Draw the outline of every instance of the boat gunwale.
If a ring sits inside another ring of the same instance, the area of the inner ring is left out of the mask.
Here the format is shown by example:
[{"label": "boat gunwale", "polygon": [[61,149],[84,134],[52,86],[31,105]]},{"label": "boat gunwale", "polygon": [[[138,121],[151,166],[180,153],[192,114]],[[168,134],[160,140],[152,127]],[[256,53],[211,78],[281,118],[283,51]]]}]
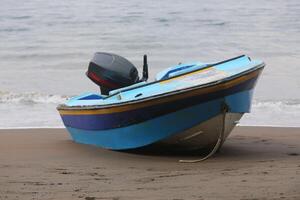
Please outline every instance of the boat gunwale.
[{"label": "boat gunwale", "polygon": [[[184,93],[187,93],[195,90],[208,88],[211,87],[231,81],[250,74],[256,71],[258,71],[264,68],[265,64],[266,63],[262,63],[250,69],[226,78],[219,80],[200,85],[195,86],[193,87],[189,87],[174,91],[173,91],[166,93],[155,95],[143,98],[124,102],[109,104],[104,105],[100,105],[76,106],[68,106],[64,104],[61,104],[57,106],[57,110],[60,111],[76,111],[91,110],[91,111],[95,110],[108,109],[117,107],[126,106],[134,104],[143,103],[150,101],[155,100],[166,97],[173,96]],[[192,72],[199,71],[197,70],[196,70]],[[167,80],[162,80],[165,81],[170,79],[165,79]],[[181,76],[185,74],[180,75]]]},{"label": "boat gunwale", "polygon": [[[206,66],[202,68],[193,70],[188,72],[171,77],[162,80],[158,80],[134,87],[123,90],[108,96],[102,99],[106,99],[117,95],[121,92],[124,92],[132,90],[143,87],[158,83],[171,80],[181,76],[186,76],[184,75],[190,74],[195,72],[204,70],[209,68],[214,67],[218,65],[238,59],[247,55],[242,55],[229,59],[215,63],[211,64],[209,64]],[[247,58],[250,60],[252,60],[249,57]]]}]

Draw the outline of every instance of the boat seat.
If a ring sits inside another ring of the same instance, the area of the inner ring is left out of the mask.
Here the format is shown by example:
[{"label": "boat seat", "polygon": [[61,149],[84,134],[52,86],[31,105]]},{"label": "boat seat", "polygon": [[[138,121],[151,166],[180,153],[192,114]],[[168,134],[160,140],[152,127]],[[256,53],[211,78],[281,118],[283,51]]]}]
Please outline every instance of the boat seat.
[{"label": "boat seat", "polygon": [[176,76],[189,72],[203,68],[209,65],[210,64],[205,63],[198,62],[194,63],[191,63],[181,64],[174,66],[171,67],[164,70],[160,72],[156,75],[156,81],[163,80]]},{"label": "boat seat", "polygon": [[85,93],[84,93],[78,96],[73,97],[69,100],[71,101],[75,101],[90,100],[100,100],[105,98],[107,96],[105,95],[101,95],[89,92]]},{"label": "boat seat", "polygon": [[104,99],[105,95],[100,95],[92,93],[88,93],[83,95],[79,98],[76,99],[78,100],[95,100]]}]

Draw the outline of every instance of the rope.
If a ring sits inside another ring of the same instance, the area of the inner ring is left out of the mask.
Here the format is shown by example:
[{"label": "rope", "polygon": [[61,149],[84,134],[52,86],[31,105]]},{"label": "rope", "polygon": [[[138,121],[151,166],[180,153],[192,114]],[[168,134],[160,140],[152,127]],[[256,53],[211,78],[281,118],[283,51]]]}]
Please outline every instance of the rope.
[{"label": "rope", "polygon": [[225,122],[226,112],[228,111],[228,107],[225,102],[222,107],[222,112],[223,116],[222,117],[222,128],[220,132],[219,136],[216,143],[211,151],[204,157],[200,159],[190,160],[179,160],[180,163],[194,163],[201,162],[209,158],[214,155],[221,146],[224,138],[225,128]]}]

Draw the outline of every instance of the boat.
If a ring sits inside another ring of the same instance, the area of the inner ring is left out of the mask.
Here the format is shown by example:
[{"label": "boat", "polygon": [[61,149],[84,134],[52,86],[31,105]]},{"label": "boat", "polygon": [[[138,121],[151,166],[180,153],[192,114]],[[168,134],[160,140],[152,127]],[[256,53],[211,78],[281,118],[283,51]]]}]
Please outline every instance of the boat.
[{"label": "boat", "polygon": [[92,145],[113,150],[124,150],[140,148],[159,143],[173,146],[179,149],[190,149],[213,148],[213,154],[220,148],[232,130],[238,123],[243,114],[250,112],[252,98],[255,85],[265,65],[261,60],[251,60],[249,56],[243,55],[219,62],[208,63],[196,62],[176,65],[163,70],[157,74],[154,81],[148,83],[148,69],[147,56],[144,54],[143,77],[139,78],[137,68],[126,59],[118,55],[104,52],[97,52],[88,66],[87,76],[100,87],[101,93],[89,92],[71,98],[57,107],[63,122],[66,128],[75,142]]}]

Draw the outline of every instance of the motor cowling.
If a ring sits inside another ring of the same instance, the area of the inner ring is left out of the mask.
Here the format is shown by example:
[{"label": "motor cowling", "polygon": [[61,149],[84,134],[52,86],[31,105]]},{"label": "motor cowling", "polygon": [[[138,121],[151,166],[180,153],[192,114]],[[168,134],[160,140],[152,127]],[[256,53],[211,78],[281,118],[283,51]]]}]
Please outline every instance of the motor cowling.
[{"label": "motor cowling", "polygon": [[92,59],[89,64],[88,70],[86,74],[91,80],[99,86],[102,94],[108,95],[110,91],[116,89],[128,86],[138,82],[139,78],[137,68],[130,62],[126,59],[118,55],[110,53],[97,52]]}]

